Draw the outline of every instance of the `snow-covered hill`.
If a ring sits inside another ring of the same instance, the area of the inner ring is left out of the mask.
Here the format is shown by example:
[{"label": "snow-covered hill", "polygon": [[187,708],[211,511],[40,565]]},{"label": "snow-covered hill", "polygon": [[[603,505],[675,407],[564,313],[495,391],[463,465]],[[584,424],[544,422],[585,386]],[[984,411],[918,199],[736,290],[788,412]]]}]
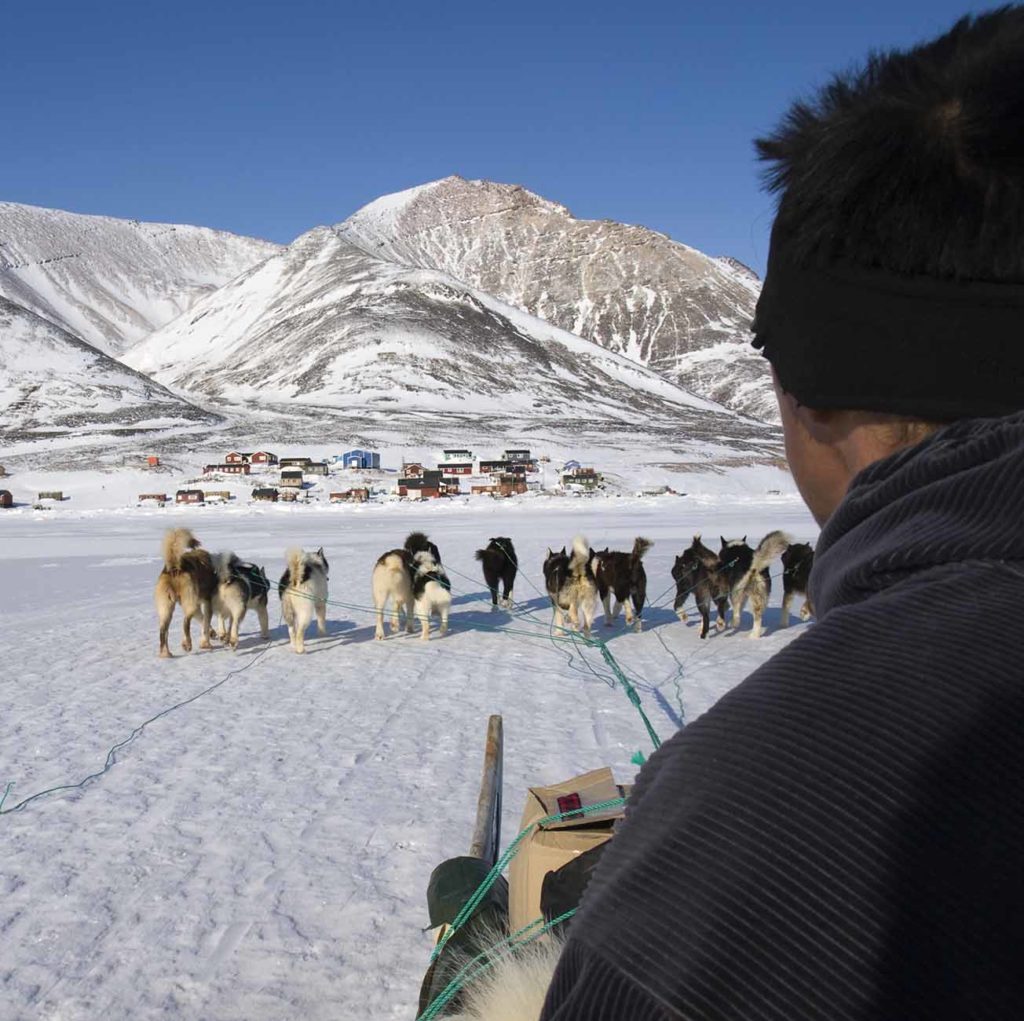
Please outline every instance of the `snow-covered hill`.
[{"label": "snow-covered hill", "polygon": [[0,295],[35,312],[114,357],[190,307],[198,299],[275,252],[280,247],[272,243],[200,227],[152,223],[78,214],[0,201]]},{"label": "snow-covered hill", "polygon": [[466,437],[466,423],[478,433],[514,429],[519,435],[545,429],[548,436],[602,435],[609,443],[642,446],[654,434],[675,439],[677,451],[710,444],[730,453],[778,453],[777,437],[769,429],[688,392],[630,360],[522,312],[437,271],[408,268],[372,257],[331,228],[318,228],[199,303],[193,309],[124,354],[125,362],[166,384],[252,408],[276,406],[294,416],[337,412],[357,417],[365,431],[402,424],[413,437],[426,421],[433,437]]},{"label": "snow-covered hill", "polygon": [[80,441],[101,437],[162,433],[169,430],[213,424],[219,419],[28,310],[0,296],[0,441],[7,447],[24,442],[58,439],[63,443],[70,438]]},{"label": "snow-covered hill", "polygon": [[646,228],[613,222],[578,220],[566,208],[516,186],[453,176],[374,201],[337,226],[340,234],[374,256],[411,267],[438,270],[562,328],[645,365],[678,384],[751,416],[777,422],[777,413],[765,361],[750,349],[748,328],[761,285],[755,274],[734,260],[713,258]]}]

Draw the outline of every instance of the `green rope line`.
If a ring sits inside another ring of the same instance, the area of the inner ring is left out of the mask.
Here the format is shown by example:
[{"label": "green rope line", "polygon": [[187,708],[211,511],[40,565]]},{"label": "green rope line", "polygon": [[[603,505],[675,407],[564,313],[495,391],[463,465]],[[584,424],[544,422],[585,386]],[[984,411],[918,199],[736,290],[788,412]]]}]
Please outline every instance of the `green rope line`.
[{"label": "green rope line", "polygon": [[478,954],[463,967],[418,1017],[415,1021],[433,1021],[464,987],[490,970],[517,950],[532,943],[576,914],[578,908],[572,908],[548,922],[539,917]]},{"label": "green rope line", "polygon": [[232,677],[247,670],[266,655],[277,643],[268,643],[261,651],[244,665],[231,670],[220,680],[199,692],[157,713],[134,728],[128,736],[111,747],[107,754],[103,767],[87,776],[79,782],[58,785],[36,793],[24,799],[8,809],[2,809],[3,803],[14,783],[9,783],[2,800],[0,798],[0,815],[7,815],[18,811],[38,799],[50,794],[84,788],[89,783],[104,776],[117,763],[117,752],[128,745],[151,724],[179,709],[184,707],[221,687]]},{"label": "green rope line", "polygon": [[567,812],[555,813],[537,820],[527,826],[519,833],[460,910],[444,935],[435,946],[430,958],[431,964],[436,960],[452,937],[472,915],[483,899],[505,869],[518,852],[524,840],[538,827],[582,815],[588,815],[624,806],[626,799],[619,797]]},{"label": "green rope line", "polygon": [[661,748],[661,741],[642,707],[639,694],[611,653],[603,639],[591,639],[597,646],[603,658],[624,689],[627,696],[641,717],[655,750]]}]

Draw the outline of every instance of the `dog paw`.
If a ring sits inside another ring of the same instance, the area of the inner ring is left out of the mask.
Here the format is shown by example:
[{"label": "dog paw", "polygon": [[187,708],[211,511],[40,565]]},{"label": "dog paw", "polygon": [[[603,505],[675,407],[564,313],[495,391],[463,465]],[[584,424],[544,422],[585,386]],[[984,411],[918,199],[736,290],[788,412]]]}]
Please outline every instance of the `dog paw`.
[{"label": "dog paw", "polygon": [[165,647],[160,650],[159,654],[159,658],[173,658],[173,656],[169,649]]},{"label": "dog paw", "polygon": [[204,639],[200,641],[200,649],[203,649],[207,650],[212,649],[212,644],[209,639]]},{"label": "dog paw", "polygon": [[384,641],[385,637],[384,633],[375,633],[374,637],[376,641]]}]

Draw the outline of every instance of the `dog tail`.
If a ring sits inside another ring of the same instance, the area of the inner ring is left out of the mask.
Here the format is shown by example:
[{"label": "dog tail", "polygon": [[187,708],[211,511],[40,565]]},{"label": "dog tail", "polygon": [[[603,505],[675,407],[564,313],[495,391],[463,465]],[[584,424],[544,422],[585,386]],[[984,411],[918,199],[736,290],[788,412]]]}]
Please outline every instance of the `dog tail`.
[{"label": "dog tail", "polygon": [[214,563],[219,583],[224,584],[230,583],[238,573],[239,568],[243,566],[237,556],[232,552],[225,552],[217,555],[214,559]]},{"label": "dog tail", "polygon": [[579,561],[586,561],[590,554],[590,545],[588,539],[582,535],[578,535],[572,540],[573,559]]},{"label": "dog tail", "polygon": [[632,553],[632,558],[636,561],[640,560],[649,550],[654,544],[652,541],[642,537],[637,537],[634,542]]},{"label": "dog tail", "polygon": [[477,549],[474,555],[476,560],[482,562],[490,551],[483,549]]},{"label": "dog tail", "polygon": [[162,543],[162,551],[166,570],[170,573],[181,571],[183,557],[193,549],[199,546],[199,542],[188,528],[177,528],[166,531]]},{"label": "dog tail", "polygon": [[404,543],[404,548],[408,551],[414,554],[423,551],[429,551],[430,547],[430,542],[425,533],[416,531],[409,534]]},{"label": "dog tail", "polygon": [[763,538],[754,552],[753,560],[750,568],[751,572],[760,572],[769,566],[773,561],[781,556],[791,544],[792,540],[786,533],[777,530],[770,533]]},{"label": "dog tail", "polygon": [[294,588],[298,586],[302,580],[305,556],[304,552],[301,548],[293,547],[287,550],[285,554],[286,558],[288,577],[288,587]]}]

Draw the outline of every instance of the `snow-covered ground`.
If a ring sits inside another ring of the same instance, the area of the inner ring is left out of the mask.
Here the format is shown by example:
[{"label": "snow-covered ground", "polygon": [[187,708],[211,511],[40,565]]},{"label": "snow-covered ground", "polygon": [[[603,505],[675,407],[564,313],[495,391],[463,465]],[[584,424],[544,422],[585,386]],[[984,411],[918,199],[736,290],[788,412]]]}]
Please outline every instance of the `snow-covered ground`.
[{"label": "snow-covered ground", "polygon": [[[646,560],[652,606],[644,633],[609,631],[609,649],[636,684],[656,731],[666,739],[811,623],[777,631],[781,583],[775,586],[766,637],[756,643],[728,632],[700,642],[693,620],[683,626],[671,612],[671,560],[699,530],[707,541],[783,528],[799,539],[815,539],[814,523],[794,496],[724,498],[479,501],[457,504],[180,510],[20,511],[0,516],[0,720],[0,795],[10,782],[5,811],[46,787],[75,783],[102,768],[109,749],[154,715],[199,696],[151,723],[116,755],[109,772],[81,788],[48,795],[0,818],[0,1016],[6,1019],[411,1019],[429,950],[424,889],[434,865],[468,848],[488,715],[503,713],[506,739],[504,837],[513,837],[527,788],[608,764],[622,782],[633,778],[632,754],[651,751],[642,722],[596,652],[550,641],[546,601],[537,590],[544,551],[583,531],[595,547],[627,548],[639,533],[656,541]],[[279,575],[287,545],[325,546],[332,576],[328,632],[298,657],[288,647],[275,593],[271,599],[272,642],[260,642],[254,615],[247,617],[238,653],[219,648],[159,661],[152,595],[162,531],[171,524],[190,524],[209,549],[233,549]],[[428,644],[404,635],[375,643],[367,606],[372,562],[414,527],[427,531],[440,547],[455,589],[451,633]],[[472,551],[494,535],[512,536],[522,564],[516,614],[492,613]]]}]

